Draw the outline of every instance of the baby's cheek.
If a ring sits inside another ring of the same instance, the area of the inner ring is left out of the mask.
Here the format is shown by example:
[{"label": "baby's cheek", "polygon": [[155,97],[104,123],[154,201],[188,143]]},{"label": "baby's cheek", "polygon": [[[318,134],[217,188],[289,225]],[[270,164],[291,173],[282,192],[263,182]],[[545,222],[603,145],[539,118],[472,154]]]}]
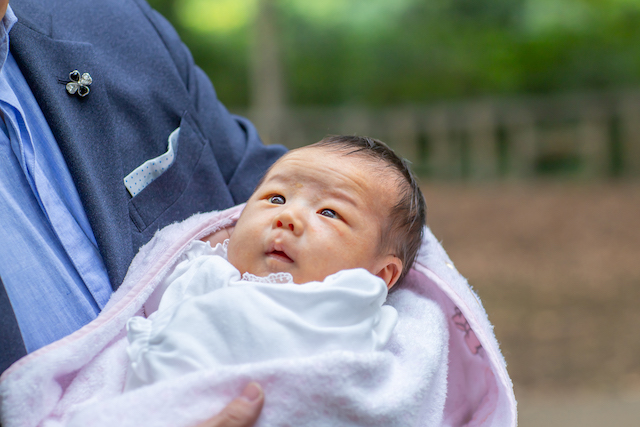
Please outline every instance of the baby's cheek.
[{"label": "baby's cheek", "polygon": [[234,244],[234,239],[232,238],[229,243],[227,250],[227,258],[230,263],[237,269],[242,273],[244,268],[245,261],[243,260],[242,251],[237,247],[239,246]]},{"label": "baby's cheek", "polygon": [[346,268],[349,268],[347,264],[345,264],[345,258],[341,256],[338,259],[329,257],[330,258],[318,259],[313,263],[313,280],[322,281],[328,276]]}]

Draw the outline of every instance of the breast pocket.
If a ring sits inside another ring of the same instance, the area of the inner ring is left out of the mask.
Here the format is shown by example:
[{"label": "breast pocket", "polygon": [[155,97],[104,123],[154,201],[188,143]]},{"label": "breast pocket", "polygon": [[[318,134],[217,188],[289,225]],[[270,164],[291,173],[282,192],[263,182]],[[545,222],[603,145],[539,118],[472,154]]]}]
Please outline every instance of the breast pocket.
[{"label": "breast pocket", "polygon": [[[218,167],[217,162],[208,146],[207,141],[188,112],[181,118],[179,134],[173,160],[170,166],[129,201],[129,214],[132,221],[139,232],[152,232],[171,223],[185,218],[191,214],[200,211],[207,210],[208,206],[202,202],[204,190],[203,185],[211,185],[221,190],[223,203],[228,203],[226,195],[228,191]],[[152,230],[146,230],[153,225]]]}]

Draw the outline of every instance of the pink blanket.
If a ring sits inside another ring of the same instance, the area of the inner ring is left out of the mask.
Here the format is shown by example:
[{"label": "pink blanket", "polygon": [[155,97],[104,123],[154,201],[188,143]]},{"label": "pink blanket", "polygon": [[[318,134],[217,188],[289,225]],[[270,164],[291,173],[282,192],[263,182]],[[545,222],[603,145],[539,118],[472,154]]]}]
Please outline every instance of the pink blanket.
[{"label": "pink blanket", "polygon": [[[208,372],[196,373],[122,394],[127,364],[125,323],[130,317],[142,314],[146,300],[190,242],[233,223],[243,207],[239,206],[225,211],[200,214],[161,230],[136,256],[124,281],[97,319],[78,331],[19,360],[0,376],[0,421],[3,427],[26,426],[190,426],[215,414],[253,379],[265,388],[266,402],[258,426],[296,425],[427,426],[516,426],[516,403],[510,378],[486,314],[478,298],[455,269],[441,246],[427,228],[417,263],[398,290],[391,293],[387,302],[398,310],[400,320],[386,351],[363,355],[336,352],[300,359],[271,361]],[[449,334],[448,348],[430,339],[441,328]],[[432,305],[438,305],[445,318],[433,316]]]}]

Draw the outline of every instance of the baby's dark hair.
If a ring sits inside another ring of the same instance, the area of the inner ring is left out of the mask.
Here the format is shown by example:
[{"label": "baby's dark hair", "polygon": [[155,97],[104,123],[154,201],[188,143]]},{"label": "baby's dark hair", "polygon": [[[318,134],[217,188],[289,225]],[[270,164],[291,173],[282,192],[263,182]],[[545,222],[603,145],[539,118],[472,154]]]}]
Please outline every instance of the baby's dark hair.
[{"label": "baby's dark hair", "polygon": [[426,223],[426,205],[423,195],[415,178],[409,167],[408,162],[400,157],[382,141],[373,138],[362,136],[330,135],[318,142],[309,146],[327,148],[344,151],[346,155],[357,155],[376,162],[382,161],[387,168],[397,175],[397,185],[399,192],[398,200],[392,209],[387,222],[383,225],[379,247],[381,251],[391,252],[401,260],[403,268],[399,281],[405,276],[413,265],[422,242],[423,232],[423,227]]}]

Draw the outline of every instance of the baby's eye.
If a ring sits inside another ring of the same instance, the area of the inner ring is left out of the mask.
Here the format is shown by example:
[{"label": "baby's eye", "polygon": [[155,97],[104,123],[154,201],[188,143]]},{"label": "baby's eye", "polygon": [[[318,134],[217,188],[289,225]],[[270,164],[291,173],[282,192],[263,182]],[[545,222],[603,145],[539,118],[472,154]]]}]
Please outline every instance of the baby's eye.
[{"label": "baby's eye", "polygon": [[325,216],[329,218],[336,219],[340,219],[340,215],[338,213],[333,210],[329,209],[323,209],[318,213],[321,215]]},{"label": "baby's eye", "polygon": [[268,198],[268,201],[273,204],[285,204],[285,200],[286,201],[284,197],[280,195],[273,195]]}]

